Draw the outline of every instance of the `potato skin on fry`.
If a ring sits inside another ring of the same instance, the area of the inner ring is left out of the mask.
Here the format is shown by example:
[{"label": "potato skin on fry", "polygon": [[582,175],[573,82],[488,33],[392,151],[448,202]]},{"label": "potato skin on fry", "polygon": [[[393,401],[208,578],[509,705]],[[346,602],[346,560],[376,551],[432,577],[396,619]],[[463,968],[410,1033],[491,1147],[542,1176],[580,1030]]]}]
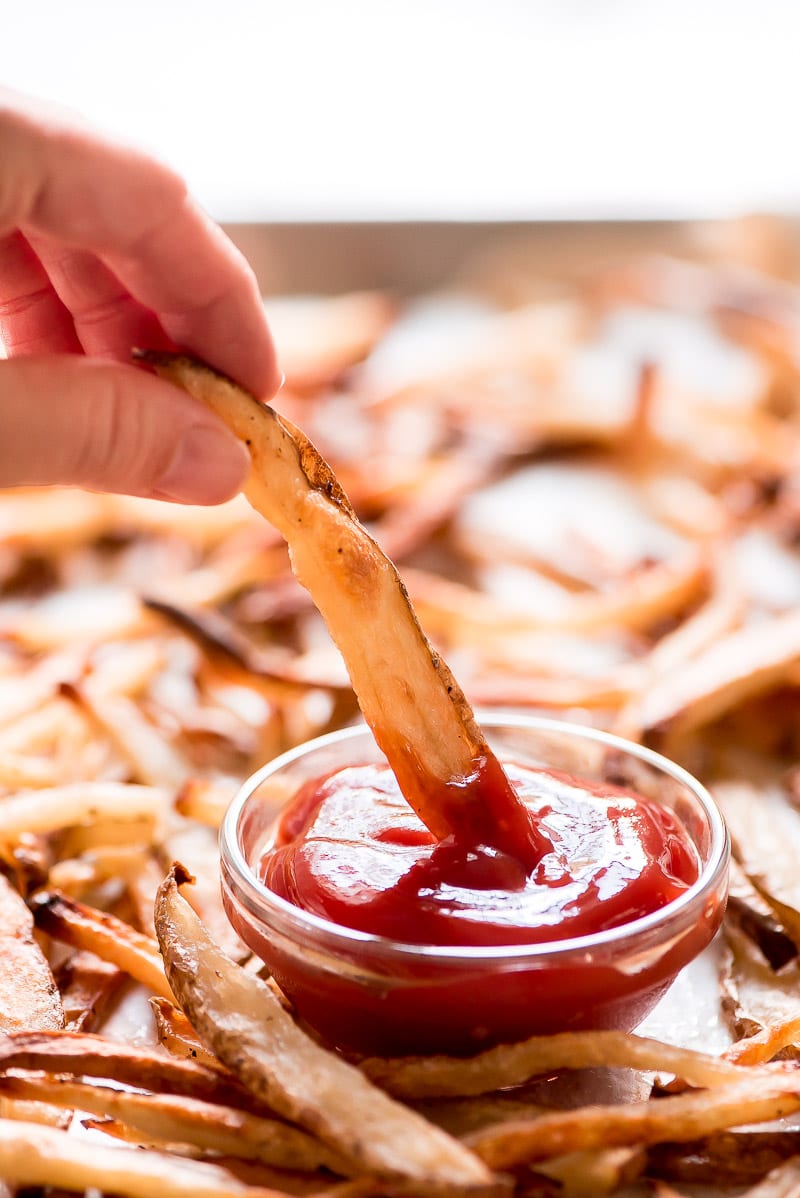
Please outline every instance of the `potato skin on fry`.
[{"label": "potato skin on fry", "polygon": [[288,541],[294,573],[311,594],[343,656],[364,717],[391,766],[405,798],[438,839],[456,833],[467,843],[493,845],[533,866],[550,847],[519,800],[489,746],[455,677],[426,639],[396,568],[361,524],[334,474],[305,435],[271,408],[260,403],[228,379],[186,355],[140,350],[134,356],[211,408],[247,446],[254,464],[244,491],[250,502]]},{"label": "potato skin on fry", "polygon": [[176,863],[161,886],[156,904],[156,928],[169,980],[189,1020],[206,1043],[249,1091],[280,1114],[313,1132],[362,1169],[380,1176],[444,1186],[461,1186],[465,1192],[486,1193],[493,1181],[491,1174],[465,1147],[372,1085],[354,1066],[316,1044],[293,1020],[270,989],[256,977],[239,968],[216,947],[178,887],[191,879],[186,870]]},{"label": "potato skin on fry", "polygon": [[23,901],[4,876],[0,875],[0,983],[0,1030],[7,1032],[22,1030],[56,1030],[64,1027],[64,1015],[60,995],[49,966],[33,935],[33,917]]}]

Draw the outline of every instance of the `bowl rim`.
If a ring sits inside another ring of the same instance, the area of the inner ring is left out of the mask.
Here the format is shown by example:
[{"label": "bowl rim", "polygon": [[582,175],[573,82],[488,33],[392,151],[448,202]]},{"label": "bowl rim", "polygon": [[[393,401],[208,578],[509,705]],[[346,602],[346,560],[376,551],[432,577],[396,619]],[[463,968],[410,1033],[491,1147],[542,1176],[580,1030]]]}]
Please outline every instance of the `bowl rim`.
[{"label": "bowl rim", "polygon": [[694,910],[713,894],[727,871],[730,854],[730,839],[726,824],[710,791],[687,770],[656,751],[600,729],[549,718],[494,709],[476,712],[476,720],[488,730],[503,728],[555,733],[592,741],[635,757],[667,775],[687,789],[698,802],[709,825],[710,841],[707,860],[703,862],[697,878],[684,893],[655,911],[618,926],[579,937],[528,944],[460,946],[416,944],[353,929],[329,921],[287,901],[263,884],[249,865],[239,842],[238,829],[247,802],[268,778],[313,750],[373,735],[366,723],[345,727],[304,742],[266,763],[245,780],[227,809],[219,830],[222,888],[231,892],[230,899],[246,907],[251,916],[263,923],[269,920],[265,910],[281,918],[283,934],[292,929],[316,933],[327,946],[335,942],[355,950],[369,948],[372,954],[408,960],[412,958],[455,965],[483,961],[528,964],[572,956],[587,957],[604,948],[624,950],[637,947],[635,942],[645,941],[645,948],[661,945],[666,935],[680,936]]}]

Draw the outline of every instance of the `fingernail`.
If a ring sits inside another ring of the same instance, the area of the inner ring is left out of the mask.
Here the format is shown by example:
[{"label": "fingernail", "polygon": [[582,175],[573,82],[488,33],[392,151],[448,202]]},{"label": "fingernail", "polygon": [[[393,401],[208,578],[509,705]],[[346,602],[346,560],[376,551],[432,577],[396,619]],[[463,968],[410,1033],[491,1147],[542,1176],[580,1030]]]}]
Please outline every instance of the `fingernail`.
[{"label": "fingernail", "polygon": [[241,489],[248,470],[250,459],[245,447],[232,435],[202,426],[194,426],[187,431],[178,443],[171,461],[154,492],[155,497],[186,503],[213,504],[229,499]]}]

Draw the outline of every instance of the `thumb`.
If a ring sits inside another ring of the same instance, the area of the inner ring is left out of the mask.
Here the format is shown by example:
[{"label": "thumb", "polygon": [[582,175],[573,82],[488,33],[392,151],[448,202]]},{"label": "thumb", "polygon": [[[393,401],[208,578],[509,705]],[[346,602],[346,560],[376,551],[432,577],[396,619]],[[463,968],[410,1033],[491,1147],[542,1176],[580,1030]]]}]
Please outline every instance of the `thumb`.
[{"label": "thumb", "polygon": [[231,498],[242,486],[250,460],[244,447],[210,411],[178,389],[132,366],[71,355],[50,355],[46,357],[23,357],[0,361],[0,487],[46,484],[68,485],[188,503],[211,504]]}]

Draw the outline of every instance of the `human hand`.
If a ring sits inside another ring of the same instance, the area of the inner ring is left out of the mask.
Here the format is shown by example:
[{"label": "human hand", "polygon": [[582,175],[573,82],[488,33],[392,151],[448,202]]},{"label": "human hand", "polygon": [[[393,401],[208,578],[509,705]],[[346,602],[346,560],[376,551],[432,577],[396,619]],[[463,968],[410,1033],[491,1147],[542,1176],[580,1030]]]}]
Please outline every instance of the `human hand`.
[{"label": "human hand", "polygon": [[0,89],[0,359],[4,345],[8,360],[0,360],[0,485],[66,484],[186,502],[215,503],[232,496],[242,484],[248,461],[245,450],[214,415],[175,388],[129,363],[132,347],[189,349],[238,381],[260,398],[269,398],[280,384],[274,351],[254,275],[233,245],[191,198],[179,176],[140,152],[109,141],[73,119]]}]

